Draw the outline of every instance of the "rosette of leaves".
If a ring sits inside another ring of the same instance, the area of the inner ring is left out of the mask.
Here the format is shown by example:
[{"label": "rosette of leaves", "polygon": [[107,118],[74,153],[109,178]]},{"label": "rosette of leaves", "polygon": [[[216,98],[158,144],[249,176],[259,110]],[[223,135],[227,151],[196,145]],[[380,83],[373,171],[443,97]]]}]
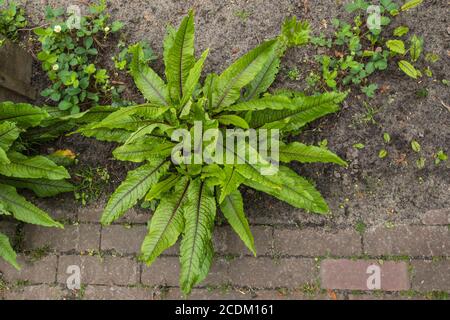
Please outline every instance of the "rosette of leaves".
[{"label": "rosette of leaves", "polygon": [[[15,104],[11,102],[0,102],[0,215],[8,216],[23,222],[48,227],[63,228],[61,224],[55,221],[45,212],[34,205],[17,192],[17,189],[26,189],[30,190],[39,197],[50,197],[63,192],[69,192],[73,190],[73,186],[66,180],[70,178],[68,171],[59,163],[65,157],[57,154],[49,156],[35,155],[29,155],[28,148],[33,141],[24,139],[24,135],[27,130],[44,125],[51,117],[47,111],[41,108],[22,103]],[[6,235],[0,233],[0,256],[15,267],[20,268],[16,260],[16,255]]]},{"label": "rosette of leaves", "polygon": [[[257,153],[256,165],[244,159],[244,163],[218,164],[175,164],[171,159],[172,150],[177,146],[171,139],[171,133],[177,129],[195,130],[194,121],[200,121],[204,129],[211,128],[223,131],[234,128],[279,129],[285,136],[302,128],[309,123],[323,116],[337,111],[346,94],[335,92],[312,96],[306,96],[299,92],[283,91],[273,94],[266,92],[274,81],[278,72],[281,58],[288,47],[306,44],[309,36],[309,25],[292,18],[284,23],[281,34],[277,38],[266,41],[244,55],[219,75],[209,73],[204,81],[200,81],[202,69],[208,54],[208,49],[197,60],[194,50],[194,17],[191,11],[177,30],[170,26],[164,42],[165,81],[147,65],[138,63],[143,52],[139,44],[132,49],[134,55],[129,72],[148,103],[117,109],[105,106],[91,109],[82,120],[88,123],[77,132],[106,141],[115,141],[121,144],[113,153],[117,160],[143,163],[138,168],[129,172],[126,178],[110,198],[104,210],[101,222],[105,225],[111,224],[141,199],[158,202],[149,226],[149,231],[142,244],[142,258],[149,266],[165,250],[175,244],[181,234],[180,259],[180,286],[185,294],[189,294],[193,286],[201,282],[207,276],[214,255],[212,236],[218,207],[251,252],[256,253],[254,242],[243,208],[243,199],[238,187],[243,185],[265,192],[298,208],[302,208],[315,213],[326,214],[329,210],[327,204],[313,185],[285,165],[280,165],[277,175],[263,175],[260,170],[270,160]],[[281,162],[326,162],[347,165],[342,159],[327,149],[295,143],[281,143],[279,153]]]},{"label": "rosette of leaves", "polygon": [[48,26],[35,29],[34,31],[43,47],[37,56],[52,83],[51,87],[44,90],[41,94],[58,105],[60,110],[68,110],[74,114],[80,112],[80,105],[86,109],[97,104],[101,101],[105,102],[118,99],[119,89],[111,85],[110,78],[108,71],[97,64],[99,50],[106,46],[106,40],[110,35],[119,31],[124,26],[119,20],[111,23],[109,15],[105,13],[107,1],[103,0],[88,7],[89,15],[79,17],[72,13],[67,13],[63,8],[53,9],[47,6],[46,13],[46,19]]}]

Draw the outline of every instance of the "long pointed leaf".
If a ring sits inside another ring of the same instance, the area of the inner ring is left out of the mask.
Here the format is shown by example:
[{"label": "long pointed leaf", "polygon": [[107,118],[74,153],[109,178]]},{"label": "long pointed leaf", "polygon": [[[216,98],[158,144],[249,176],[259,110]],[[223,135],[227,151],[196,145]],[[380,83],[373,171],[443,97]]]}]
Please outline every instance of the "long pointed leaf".
[{"label": "long pointed leaf", "polygon": [[149,232],[145,238],[141,249],[143,256],[145,262],[149,265],[165,250],[175,244],[184,227],[183,209],[187,199],[188,190],[190,182],[189,178],[183,178],[175,189],[175,191],[171,194],[167,194],[162,198],[160,203],[154,213],[150,223]]},{"label": "long pointed leaf", "polygon": [[20,267],[16,259],[16,254],[14,250],[11,245],[7,236],[1,233],[0,234],[0,257],[2,258],[13,266],[18,270],[20,270]]},{"label": "long pointed leaf", "polygon": [[55,227],[64,228],[61,224],[53,220],[48,214],[32,204],[33,203],[28,202],[25,198],[18,194],[15,188],[7,185],[0,184],[0,201],[4,206],[7,211],[11,212],[16,219],[24,222],[44,226],[51,227]]},{"label": "long pointed leaf", "polygon": [[223,214],[234,230],[239,236],[244,243],[256,257],[256,251],[254,243],[254,239],[252,234],[250,230],[249,224],[245,215],[244,212],[242,195],[237,189],[224,198],[224,200],[221,204],[220,207]]},{"label": "long pointed leaf", "polygon": [[194,286],[200,282],[206,277],[212,262],[212,256],[211,252],[212,244],[212,233],[216,211],[216,204],[212,190],[206,184],[198,179],[191,182],[188,192],[188,202],[183,212],[185,220],[185,229],[181,243],[180,250],[180,260],[181,264],[180,279],[180,286],[185,294],[189,294]]},{"label": "long pointed leaf", "polygon": [[142,199],[151,187],[153,185],[158,182],[159,178],[169,169],[169,161],[164,160],[156,164],[148,163],[134,170],[129,172],[126,178],[113,194],[110,198],[105,208],[100,222],[105,225],[109,225],[117,219],[121,217],[125,212],[136,204],[138,200]]}]

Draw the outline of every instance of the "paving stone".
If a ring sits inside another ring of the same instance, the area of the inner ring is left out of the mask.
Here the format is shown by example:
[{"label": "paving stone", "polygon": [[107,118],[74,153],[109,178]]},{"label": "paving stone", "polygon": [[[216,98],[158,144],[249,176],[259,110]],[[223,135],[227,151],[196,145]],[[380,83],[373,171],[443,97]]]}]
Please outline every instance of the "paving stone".
[{"label": "paving stone", "polygon": [[[194,288],[191,293],[189,297],[187,297],[188,300],[243,300],[252,299],[252,295],[250,292],[224,288],[225,289],[217,289],[213,288],[209,289],[201,288]],[[167,292],[163,293],[160,298],[162,300],[181,300],[186,298],[179,288],[170,288]]]},{"label": "paving stone", "polygon": [[318,294],[306,294],[302,292],[297,290],[288,292],[287,293],[283,293],[277,290],[255,290],[253,300],[342,300],[345,298],[341,295],[335,294],[335,297],[332,298],[330,295],[320,293]]},{"label": "paving stone", "polygon": [[138,224],[147,224],[151,217],[151,210],[147,209],[142,209],[138,207],[134,207],[134,208],[129,209],[123,216],[116,221],[116,223],[123,224],[123,223]]},{"label": "paving stone", "polygon": [[[358,290],[373,290],[394,291],[409,290],[410,286],[408,271],[408,266],[404,261],[400,262],[384,261],[381,265],[378,261],[360,260],[355,261],[346,259],[326,259],[321,262],[320,272],[321,276],[321,284],[322,288],[327,289]],[[370,279],[375,273],[368,268],[372,266],[380,267],[380,287],[376,289],[368,286]]]},{"label": "paving stone", "polygon": [[178,286],[179,266],[179,257],[158,257],[150,267],[146,265],[142,265],[142,269],[141,280],[142,284],[147,285],[153,286],[157,285]]},{"label": "paving stone", "polygon": [[124,254],[140,254],[141,245],[147,233],[147,227],[143,225],[138,225],[130,227],[126,227],[121,225],[110,225],[112,226],[102,227],[101,250],[114,250],[119,253]]},{"label": "paving stone", "polygon": [[256,258],[248,257],[243,257],[231,261],[228,270],[230,282],[234,285],[254,287],[257,288],[276,288],[281,287],[292,288],[296,288],[304,284],[313,282],[317,276],[317,269],[314,260],[305,258],[301,259],[293,258],[289,258],[275,259],[263,257]]},{"label": "paving stone", "polygon": [[75,251],[80,252],[90,250],[99,250],[100,230],[100,225],[90,224],[66,225],[64,229],[52,228],[46,228],[27,224],[24,228],[24,248],[27,250],[32,250],[45,247],[61,252]]},{"label": "paving stone", "polygon": [[347,256],[360,255],[362,252],[360,235],[354,230],[350,229],[340,230],[332,232],[310,228],[302,229],[280,229],[276,228],[274,234],[275,252],[281,254],[307,256],[313,257],[330,255],[337,256]]},{"label": "paving stone", "polygon": [[4,299],[7,300],[60,300],[65,297],[65,293],[63,289],[59,286],[54,286],[56,285],[51,286],[43,284],[44,285],[40,285],[28,286],[17,289],[6,290],[4,293]]},{"label": "paving stone", "polygon": [[[179,286],[179,257],[158,257],[150,267],[143,265],[141,278],[142,284],[153,286],[161,285],[166,286]],[[225,260],[221,258],[215,258],[212,265],[209,273],[206,279],[202,283],[202,285],[220,284],[227,283],[228,280],[227,275],[227,264]]]},{"label": "paving stone", "polygon": [[57,257],[53,255],[46,256],[36,261],[32,262],[29,257],[22,255],[18,255],[17,260],[22,270],[17,270],[1,258],[0,261],[0,273],[3,275],[3,279],[8,282],[13,284],[18,281],[25,281],[31,284],[46,284],[55,282],[56,276]]},{"label": "paving stone", "polygon": [[94,203],[92,203],[87,206],[80,209],[78,215],[78,219],[80,222],[84,222],[99,223],[103,212],[104,207],[106,203],[105,200],[99,200]]},{"label": "paving stone", "polygon": [[[217,253],[241,255],[242,254],[253,255],[243,242],[230,226],[226,226],[222,227],[216,227],[214,231],[214,248]],[[273,243],[273,239],[272,235],[273,231],[273,227],[261,226],[250,226],[252,234],[253,234],[256,251],[258,255],[264,255],[272,252]]]},{"label": "paving stone", "polygon": [[425,213],[422,218],[422,223],[426,225],[449,225],[450,223],[450,208],[446,208],[448,209],[443,209],[431,210]]},{"label": "paving stone", "polygon": [[109,286],[88,285],[85,289],[83,299],[86,300],[153,300],[153,294],[151,289],[140,287],[131,287]]},{"label": "paving stone", "polygon": [[380,295],[362,294],[355,295],[351,293],[348,297],[349,300],[426,300],[426,297],[417,295],[410,296],[406,295],[396,294],[384,294]]},{"label": "paving stone", "polygon": [[450,260],[444,260],[440,261],[412,261],[413,275],[412,286],[414,290],[421,291],[443,291],[450,292]]},{"label": "paving stone", "polygon": [[66,273],[68,267],[74,265],[80,267],[81,275],[81,283],[86,284],[122,285],[133,285],[139,283],[139,276],[140,272],[139,265],[135,259],[126,257],[120,257],[106,256],[102,257],[96,256],[81,256],[69,255],[59,257],[58,272],[58,282],[64,284],[65,284],[70,274]]},{"label": "paving stone", "polygon": [[423,256],[427,257],[436,256],[446,256],[450,255],[450,231],[447,226],[398,226],[391,229],[382,226],[368,230],[364,236],[364,247],[367,254],[372,256],[403,255],[407,255],[417,257]]}]

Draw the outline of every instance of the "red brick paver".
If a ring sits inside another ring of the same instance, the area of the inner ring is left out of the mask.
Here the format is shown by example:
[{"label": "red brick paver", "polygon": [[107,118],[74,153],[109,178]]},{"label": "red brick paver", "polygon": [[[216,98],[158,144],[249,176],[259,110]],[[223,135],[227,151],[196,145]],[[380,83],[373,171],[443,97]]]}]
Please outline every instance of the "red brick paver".
[{"label": "red brick paver", "polygon": [[[328,289],[357,290],[374,290],[395,291],[408,290],[410,286],[408,271],[408,265],[404,262],[398,262],[386,261],[382,263],[374,261],[359,260],[355,261],[344,259],[327,259],[321,262],[321,283],[323,288]],[[368,284],[374,284],[368,279],[373,279],[375,270],[379,270],[380,278],[379,287],[374,287]]]}]

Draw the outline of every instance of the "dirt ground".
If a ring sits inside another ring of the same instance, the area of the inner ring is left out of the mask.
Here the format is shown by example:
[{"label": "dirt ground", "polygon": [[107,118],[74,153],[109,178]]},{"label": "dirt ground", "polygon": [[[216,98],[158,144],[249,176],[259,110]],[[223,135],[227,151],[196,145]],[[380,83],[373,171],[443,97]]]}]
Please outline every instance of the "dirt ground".
[{"label": "dirt ground", "polygon": [[[330,165],[293,165],[296,170],[314,181],[330,205],[333,215],[324,217],[308,214],[263,194],[247,190],[245,194],[247,213],[257,223],[272,222],[338,228],[352,226],[361,221],[369,226],[390,223],[416,223],[425,211],[450,207],[450,184],[449,163],[435,166],[433,156],[439,149],[450,152],[450,112],[443,104],[450,105],[450,89],[440,82],[450,73],[449,54],[450,32],[445,0],[426,1],[419,9],[404,13],[395,18],[391,28],[407,24],[413,32],[425,38],[425,52],[434,52],[442,58],[431,66],[434,75],[432,79],[424,77],[417,81],[408,78],[392,63],[387,71],[372,76],[371,81],[387,88],[386,92],[377,94],[375,99],[368,100],[354,89],[345,103],[342,111],[313,124],[293,140],[315,143],[327,138],[329,148],[351,163],[348,169]],[[191,7],[196,11],[196,44],[198,53],[209,47],[211,51],[206,64],[206,72],[219,72],[241,55],[263,40],[277,35],[285,16],[294,15],[311,22],[313,34],[332,32],[330,20],[334,17],[345,18],[344,1],[270,1],[266,0],[242,1],[127,1],[111,0],[108,6],[113,18],[124,22],[129,43],[143,39],[149,41],[158,56],[162,57],[162,43],[167,23],[177,25]],[[72,149],[79,154],[80,165],[107,166],[115,184],[124,176],[126,165],[111,160],[112,145],[77,136],[58,140],[58,146]],[[297,48],[288,51],[275,86],[303,90],[305,83],[304,78],[314,66],[314,54],[318,53],[310,48]],[[44,5],[69,5],[75,1],[42,1],[24,1],[28,14],[36,25],[42,20]],[[411,150],[410,143],[414,138],[422,145],[422,154],[427,160],[425,168],[419,169],[414,165],[419,156]],[[389,154],[385,159],[378,159],[378,151],[384,147],[383,132],[391,134],[392,141],[386,148]],[[288,69],[296,67],[302,72],[301,80],[291,82],[286,75]],[[36,82],[43,88],[42,73],[36,65]],[[430,92],[426,98],[419,98],[416,91],[424,87]],[[69,207],[76,207],[69,195],[60,199]],[[374,110],[373,122],[366,120],[368,107]],[[363,143],[366,147],[360,151],[352,147],[356,143]],[[156,70],[163,71],[160,59],[153,65]],[[109,49],[104,58],[109,61]],[[45,205],[52,208],[51,199]],[[242,11],[249,16],[242,18]]]}]

